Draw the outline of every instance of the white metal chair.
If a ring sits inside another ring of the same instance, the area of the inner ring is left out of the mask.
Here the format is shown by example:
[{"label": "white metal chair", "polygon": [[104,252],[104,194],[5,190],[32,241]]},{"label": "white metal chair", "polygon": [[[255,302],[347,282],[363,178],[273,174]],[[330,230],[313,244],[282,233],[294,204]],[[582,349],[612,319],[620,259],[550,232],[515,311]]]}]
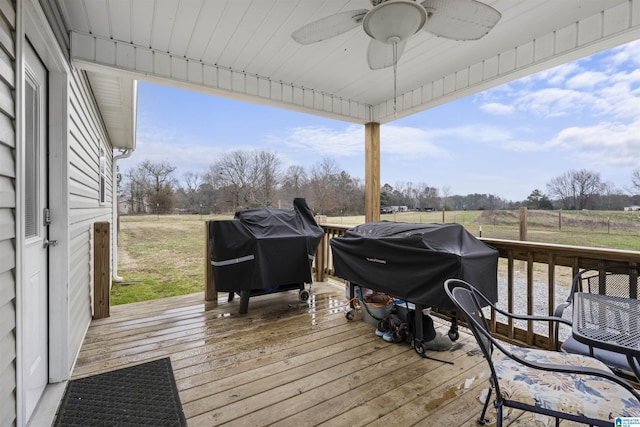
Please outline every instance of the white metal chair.
[{"label": "white metal chair", "polygon": [[502,426],[504,406],[555,417],[557,427],[560,419],[600,426],[612,426],[616,417],[640,417],[640,394],[623,379],[613,373],[605,364],[589,356],[521,347],[501,342],[493,337],[482,309],[483,306],[490,306],[499,313],[509,318],[571,325],[567,320],[551,316],[536,316],[518,315],[499,309],[472,285],[460,279],[450,279],[444,282],[445,291],[465,318],[479,345],[489,365],[491,373],[490,379],[491,387],[479,420],[482,425],[486,423],[485,415],[494,389],[495,395],[493,403],[497,411],[496,426]]}]

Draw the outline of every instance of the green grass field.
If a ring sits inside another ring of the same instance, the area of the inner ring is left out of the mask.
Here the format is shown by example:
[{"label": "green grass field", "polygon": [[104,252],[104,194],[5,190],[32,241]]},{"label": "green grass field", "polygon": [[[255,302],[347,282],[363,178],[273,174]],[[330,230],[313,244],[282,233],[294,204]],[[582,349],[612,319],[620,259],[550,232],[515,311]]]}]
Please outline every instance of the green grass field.
[{"label": "green grass field", "polygon": [[[121,284],[114,282],[110,301],[113,305],[199,292],[203,290],[205,257],[204,250],[205,230],[204,221],[211,219],[230,219],[230,216],[172,215],[158,216],[121,216],[118,259],[118,275],[124,279]],[[528,211],[528,240],[532,241],[594,247],[601,247],[640,251],[640,214],[636,212],[604,212],[600,211],[570,212]],[[482,237],[519,240],[519,211],[454,211],[444,213],[444,222],[454,222],[464,225],[472,234],[479,236],[482,228]],[[404,212],[382,215],[382,220],[422,223],[443,223],[443,212]],[[328,217],[327,223],[349,226],[364,223],[364,216]],[[562,217],[562,230],[558,225]]]}]

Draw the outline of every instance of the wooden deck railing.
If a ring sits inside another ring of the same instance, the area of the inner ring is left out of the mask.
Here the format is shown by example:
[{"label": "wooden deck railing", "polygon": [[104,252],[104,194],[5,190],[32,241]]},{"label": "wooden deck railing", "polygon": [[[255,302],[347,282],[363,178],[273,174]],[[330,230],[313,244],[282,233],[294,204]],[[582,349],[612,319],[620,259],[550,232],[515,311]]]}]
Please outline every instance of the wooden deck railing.
[{"label": "wooden deck railing", "polygon": [[[556,293],[562,298],[567,298],[572,278],[581,269],[599,266],[620,266],[637,268],[640,263],[640,252],[593,248],[519,241],[481,238],[481,240],[497,249],[499,253],[498,279],[500,299],[498,305],[512,312],[520,312],[524,306],[527,314],[553,314],[554,309],[560,301],[556,301]],[[503,323],[494,311],[490,317],[491,328],[496,337],[511,342],[540,348],[555,349],[555,341],[549,331],[536,330],[532,324],[515,325],[511,322]],[[329,240],[342,235],[349,227],[341,225],[327,224],[320,224],[325,233],[318,249],[314,264],[314,280],[325,281],[329,275],[334,277],[334,271]],[[450,313],[434,309],[435,314],[447,319]],[[547,301],[535,301],[542,295]],[[540,312],[539,306],[547,312]]]}]

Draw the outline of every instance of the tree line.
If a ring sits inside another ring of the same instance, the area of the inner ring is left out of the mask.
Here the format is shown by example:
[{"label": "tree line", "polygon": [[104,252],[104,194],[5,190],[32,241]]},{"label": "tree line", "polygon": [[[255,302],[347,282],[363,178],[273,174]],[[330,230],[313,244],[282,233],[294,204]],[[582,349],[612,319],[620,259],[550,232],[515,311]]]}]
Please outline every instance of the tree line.
[{"label": "tree line", "polygon": [[[346,215],[361,215],[364,211],[364,182],[341,169],[334,159],[327,157],[307,169],[296,165],[283,169],[281,160],[272,151],[258,150],[238,150],[225,153],[204,172],[186,171],[178,178],[177,168],[167,161],[156,163],[146,160],[119,175],[118,183],[120,212],[133,214],[200,213],[230,213],[249,208],[277,207],[289,208],[296,197],[304,197],[315,213],[333,216]],[[439,189],[425,183],[401,182],[394,185],[384,184],[380,192],[380,203],[382,208],[401,207],[412,210],[471,210],[514,209],[522,206],[534,209],[594,209],[619,210],[640,200],[640,169],[633,171],[631,188],[625,191],[615,189],[612,185],[602,181],[599,173],[586,170],[573,170],[552,179],[546,186],[547,194],[535,188],[526,200],[513,202],[491,194],[454,195],[448,186]]]},{"label": "tree line", "polygon": [[243,209],[269,207],[291,207],[295,197],[305,197],[315,212],[330,215],[355,215],[364,211],[364,185],[361,179],[352,177],[348,172],[341,170],[334,160],[327,157],[315,164],[308,170],[296,165],[283,170],[281,161],[273,152],[262,150],[239,150],[224,154],[203,173],[188,171],[177,177],[176,168],[167,161],[156,163],[146,160],[123,173],[119,179],[120,210],[124,213],[204,213],[232,213]]}]

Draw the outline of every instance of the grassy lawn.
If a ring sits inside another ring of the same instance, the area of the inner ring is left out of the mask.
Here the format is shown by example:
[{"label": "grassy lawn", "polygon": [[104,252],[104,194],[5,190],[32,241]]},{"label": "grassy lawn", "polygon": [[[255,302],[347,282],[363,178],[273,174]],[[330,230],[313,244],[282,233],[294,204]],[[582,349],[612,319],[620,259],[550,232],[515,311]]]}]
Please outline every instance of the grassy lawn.
[{"label": "grassy lawn", "polygon": [[[205,219],[230,219],[230,216],[168,215],[159,217],[150,215],[146,216],[121,216],[118,258],[118,275],[124,279],[121,284],[114,282],[110,301],[114,305],[199,292],[204,290],[204,259]],[[532,241],[594,247],[604,247],[640,251],[640,218],[637,212],[552,212],[530,211],[528,219],[528,240]],[[482,228],[482,237],[519,240],[519,211],[454,211],[444,213],[444,222],[455,222],[461,224],[478,237]],[[443,223],[443,212],[404,212],[380,216],[384,220],[421,223]],[[349,226],[364,223],[364,216],[328,217],[327,223]],[[557,225],[562,217],[562,229]]]},{"label": "grassy lawn", "polygon": [[[202,219],[197,215],[172,216],[134,216],[122,217],[119,238],[118,265],[118,275],[123,278],[123,284],[113,283],[110,302],[114,305],[199,292],[204,290],[204,221],[214,217],[206,217]],[[227,219],[231,217],[217,217],[215,219]]]}]

